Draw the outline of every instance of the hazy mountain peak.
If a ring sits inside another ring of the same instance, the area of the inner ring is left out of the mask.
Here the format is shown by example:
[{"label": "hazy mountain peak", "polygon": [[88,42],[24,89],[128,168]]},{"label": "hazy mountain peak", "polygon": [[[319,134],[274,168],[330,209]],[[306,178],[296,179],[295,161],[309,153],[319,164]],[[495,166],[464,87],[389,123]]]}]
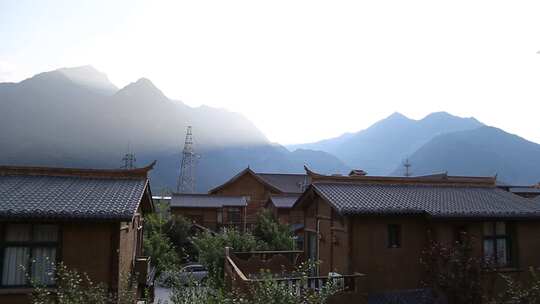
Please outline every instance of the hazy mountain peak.
[{"label": "hazy mountain peak", "polygon": [[438,118],[456,118],[457,116],[452,115],[447,112],[443,111],[439,111],[437,112],[433,112],[425,116],[423,119]]},{"label": "hazy mountain peak", "polygon": [[99,71],[89,64],[84,66],[74,67],[61,68],[54,71],[63,75],[68,79],[74,83],[95,91],[108,95],[114,94],[118,89],[109,79],[105,73]]},{"label": "hazy mountain peak", "polygon": [[402,114],[396,111],[386,118],[387,119],[404,119],[409,120],[409,118]]},{"label": "hazy mountain peak", "polygon": [[144,99],[154,99],[152,98],[166,99],[168,100],[162,91],[158,88],[147,78],[141,78],[134,82],[129,84],[118,92],[118,95],[125,95],[133,98]]},{"label": "hazy mountain peak", "polygon": [[462,121],[468,121],[468,122],[473,124],[477,124],[480,128],[483,124],[473,117],[462,117],[456,116],[444,111],[440,111],[438,112],[434,112],[429,114],[424,117],[421,121],[451,121],[449,120],[457,121],[461,120]]}]

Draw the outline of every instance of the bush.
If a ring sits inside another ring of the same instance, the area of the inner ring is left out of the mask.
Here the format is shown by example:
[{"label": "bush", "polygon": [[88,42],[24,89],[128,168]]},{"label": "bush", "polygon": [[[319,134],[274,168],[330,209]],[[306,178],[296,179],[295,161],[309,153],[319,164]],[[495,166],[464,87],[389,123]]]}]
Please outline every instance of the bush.
[{"label": "bush", "polygon": [[473,252],[473,240],[464,233],[461,237],[461,241],[447,245],[436,242],[432,242],[430,246],[424,250],[421,261],[425,268],[426,272],[426,280],[423,282],[425,286],[431,288],[436,294],[447,298],[449,304],[458,304],[481,303],[486,292],[485,287],[482,283],[482,272],[490,266],[485,263],[481,257],[476,257]]},{"label": "bush", "polygon": [[145,233],[145,236],[143,245],[145,254],[151,257],[153,263],[156,268],[156,276],[164,272],[169,269],[174,269],[178,267],[180,263],[180,260],[176,250],[172,244],[169,239],[164,233],[158,231],[154,231],[149,233]]},{"label": "bush", "polygon": [[119,290],[117,294],[110,293],[106,285],[102,283],[95,284],[86,273],[80,273],[75,270],[68,269],[64,264],[60,263],[55,268],[55,273],[49,273],[49,276],[53,276],[56,283],[55,287],[51,288],[44,286],[38,282],[32,281],[33,289],[31,300],[33,304],[84,304],[88,303],[99,304],[107,304],[111,303],[126,304],[133,304],[137,299],[136,294],[135,283],[131,282],[130,278],[125,278],[120,285],[125,287]]},{"label": "bush", "polygon": [[505,288],[503,290],[498,296],[489,302],[491,304],[535,304],[540,303],[540,278],[533,267],[529,268],[530,278],[526,284],[517,281],[509,275],[503,274],[498,274],[503,280]]},{"label": "bush", "polygon": [[175,248],[179,258],[184,263],[191,261],[197,260],[197,252],[191,241],[192,233],[192,222],[182,216],[177,215],[175,216],[171,216],[164,224],[162,229],[170,241],[173,247]]},{"label": "bush", "polygon": [[309,272],[305,272],[299,273],[301,280],[297,282],[297,286],[290,286],[287,284],[273,279],[272,274],[262,271],[262,281],[256,283],[250,288],[250,292],[248,296],[236,297],[234,303],[251,304],[323,304],[327,302],[328,298],[339,291],[338,283],[334,280],[329,280],[321,286],[319,290],[310,289],[306,285]]},{"label": "bush", "polygon": [[302,264],[297,271],[297,276],[301,278],[297,283],[298,288],[274,280],[272,274],[266,271],[262,270],[261,275],[262,280],[254,283],[250,286],[248,294],[231,292],[227,292],[222,289],[213,289],[201,286],[196,283],[185,286],[181,284],[175,284],[173,288],[173,295],[170,300],[175,304],[186,304],[190,303],[199,304],[207,303],[216,304],[306,304],[322,304],[326,303],[329,297],[339,291],[339,283],[331,279],[318,290],[309,289],[306,285],[308,276],[312,268]]},{"label": "bush", "polygon": [[269,210],[262,210],[258,215],[253,231],[253,235],[259,240],[265,243],[268,250],[294,250],[296,246],[294,241],[293,234],[288,225],[281,224],[275,219]]},{"label": "bush", "polygon": [[249,251],[256,250],[264,246],[250,233],[241,233],[235,230],[225,230],[218,234],[213,234],[206,231],[193,238],[193,243],[199,254],[199,262],[207,267],[210,281],[214,287],[221,288],[223,285],[224,249],[226,247],[231,247],[236,251]]}]

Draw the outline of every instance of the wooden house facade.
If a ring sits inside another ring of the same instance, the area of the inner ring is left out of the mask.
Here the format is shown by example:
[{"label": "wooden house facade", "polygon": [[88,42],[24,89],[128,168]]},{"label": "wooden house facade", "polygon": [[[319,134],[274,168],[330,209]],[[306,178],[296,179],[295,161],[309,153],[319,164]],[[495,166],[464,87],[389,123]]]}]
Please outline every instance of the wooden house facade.
[{"label": "wooden house facade", "polygon": [[368,293],[373,294],[395,291],[415,290],[421,287],[425,272],[420,260],[424,250],[434,241],[451,246],[463,232],[472,238],[475,256],[493,261],[498,270],[525,276],[529,267],[540,268],[540,261],[536,253],[540,251],[540,203],[513,194],[496,187],[494,177],[431,177],[405,178],[362,176],[325,176],[308,171],[312,182],[293,207],[304,212],[305,238],[304,252],[309,259],[319,260],[318,275],[332,273],[362,273],[366,275],[365,283]]},{"label": "wooden house facade", "polygon": [[[108,170],[26,167],[0,167],[0,303],[30,303],[31,284],[30,279],[51,287],[55,286],[54,265],[61,262],[70,269],[87,274],[94,283],[104,283],[112,294],[121,289],[133,289],[140,298],[144,290],[153,288],[153,275],[150,258],[144,256],[142,250],[144,216],[154,211],[147,175],[152,166],[129,170]],[[137,278],[134,282],[128,284],[128,277]]]},{"label": "wooden house facade", "polygon": [[217,231],[223,227],[234,228],[241,231],[246,230],[246,210],[247,202],[245,196],[230,196],[202,194],[175,194],[171,195],[170,204],[170,211],[172,215],[180,215],[191,220],[197,224],[212,230]]},{"label": "wooden house facade", "polygon": [[[305,174],[288,174],[266,173],[257,173],[248,168],[246,168],[223,184],[209,191],[209,195],[240,196],[245,197],[247,201],[246,214],[246,221],[248,225],[254,223],[257,215],[261,210],[272,207],[271,202],[271,198],[288,197],[298,196],[306,189],[310,182],[309,177]],[[289,224],[294,224],[287,219],[289,219],[288,212],[284,209],[290,209],[292,205],[288,208],[280,208],[282,212],[287,212],[287,217],[283,216],[280,218]],[[302,213],[298,213],[292,217],[296,221],[301,222]]]}]

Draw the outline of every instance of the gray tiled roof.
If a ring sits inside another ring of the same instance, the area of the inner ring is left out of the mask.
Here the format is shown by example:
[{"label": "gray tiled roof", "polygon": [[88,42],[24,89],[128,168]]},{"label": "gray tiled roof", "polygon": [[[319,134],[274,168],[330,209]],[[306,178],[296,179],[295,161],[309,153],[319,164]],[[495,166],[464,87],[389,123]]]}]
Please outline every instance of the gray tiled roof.
[{"label": "gray tiled roof", "polygon": [[0,175],[0,218],[15,219],[19,218],[54,219],[91,219],[130,220],[136,211],[145,191],[147,180],[142,178],[132,179],[67,176],[25,175]]},{"label": "gray tiled roof", "polygon": [[540,194],[540,188],[536,187],[510,187],[508,190],[513,193],[529,193],[533,194],[537,193]]},{"label": "gray tiled roof", "polygon": [[497,217],[508,218],[531,217],[540,217],[540,204],[528,199],[520,197],[511,193],[494,187],[437,185],[391,184],[336,183],[314,183],[313,188],[339,212],[352,215],[373,214],[423,214],[435,217]]},{"label": "gray tiled roof", "polygon": [[225,206],[231,206],[242,207],[247,205],[246,197],[241,196],[229,196],[202,194],[173,194],[170,205],[171,207],[184,208],[219,208]]},{"label": "gray tiled roof", "polygon": [[297,199],[298,199],[300,195],[271,195],[270,200],[275,207],[280,208],[292,208]]},{"label": "gray tiled roof", "polygon": [[269,184],[276,188],[285,193],[302,193],[307,187],[307,174],[284,174],[262,173],[256,173],[256,175]]}]

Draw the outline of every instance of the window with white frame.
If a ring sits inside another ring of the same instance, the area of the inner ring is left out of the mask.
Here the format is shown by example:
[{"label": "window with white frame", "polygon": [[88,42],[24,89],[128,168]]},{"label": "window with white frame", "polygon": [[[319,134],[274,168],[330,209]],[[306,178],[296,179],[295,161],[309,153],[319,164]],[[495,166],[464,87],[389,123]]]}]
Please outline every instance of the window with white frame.
[{"label": "window with white frame", "polygon": [[54,285],[54,268],[56,261],[58,248],[59,230],[58,226],[47,224],[5,224],[3,227],[3,238],[0,240],[1,276],[0,286],[5,287],[16,287],[29,286],[31,281],[45,285]]}]

